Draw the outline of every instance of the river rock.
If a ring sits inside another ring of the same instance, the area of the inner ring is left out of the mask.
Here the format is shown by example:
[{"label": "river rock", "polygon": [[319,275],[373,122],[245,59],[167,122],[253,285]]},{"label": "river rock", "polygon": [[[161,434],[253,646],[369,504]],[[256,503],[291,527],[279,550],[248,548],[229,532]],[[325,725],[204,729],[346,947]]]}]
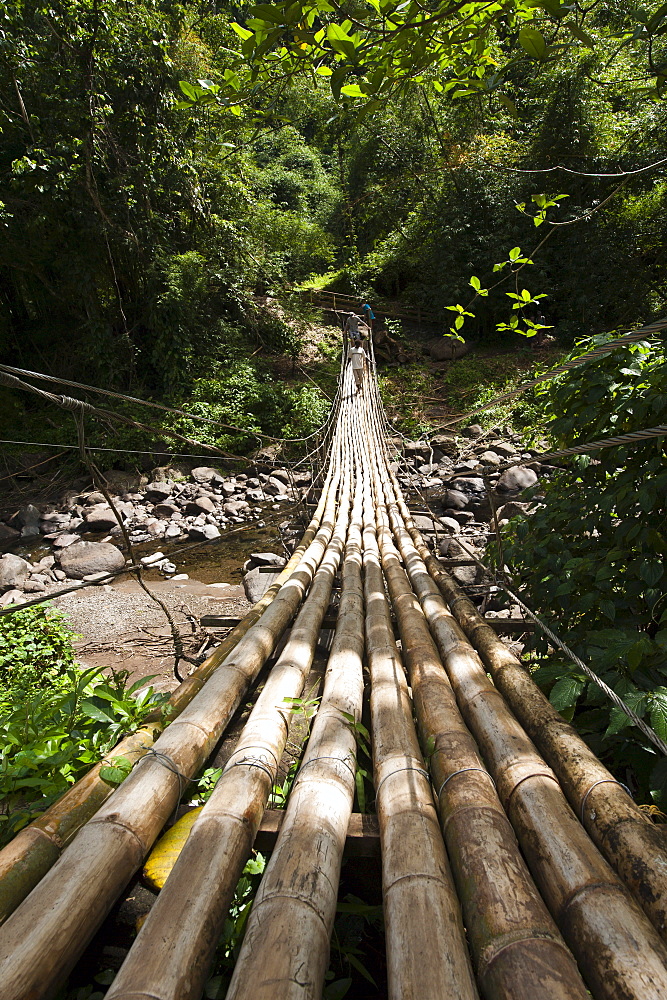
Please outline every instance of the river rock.
[{"label": "river rock", "polygon": [[167,500],[172,494],[174,486],[173,482],[165,481],[161,482],[155,481],[146,486],[145,491],[145,495],[146,499],[157,503]]},{"label": "river rock", "polygon": [[444,516],[439,518],[440,523],[445,530],[452,533],[459,533],[461,525],[457,520],[452,517]]},{"label": "river rock", "polygon": [[277,567],[274,573],[270,572],[263,572],[257,567],[245,574],[243,581],[244,589],[247,597],[253,604],[257,603],[279,575],[281,571]]},{"label": "river rock", "polygon": [[481,453],[479,457],[480,462],[485,465],[491,465],[496,466],[501,464],[502,459],[495,451],[487,450]]},{"label": "river rock", "polygon": [[286,483],[272,475],[264,487],[264,492],[270,496],[283,495],[287,493],[287,487]]},{"label": "river rock", "polygon": [[437,449],[445,456],[452,458],[458,457],[458,447],[456,441],[455,435],[452,434],[440,433],[431,438],[430,442],[433,449]]},{"label": "river rock", "polygon": [[5,592],[0,598],[0,607],[6,607],[12,604],[18,604],[23,602],[23,592],[17,589],[12,589]]},{"label": "river rock", "polygon": [[93,506],[106,503],[106,499],[103,493],[98,491],[90,493],[86,498],[84,502],[86,506]]},{"label": "river rock", "polygon": [[79,535],[71,533],[63,533],[56,536],[53,540],[53,544],[54,548],[64,548],[81,540]]},{"label": "river rock", "polygon": [[217,526],[206,523],[204,524],[192,524],[188,530],[189,537],[195,540],[211,540],[220,536],[220,532]]},{"label": "river rock", "polygon": [[444,505],[455,510],[462,510],[468,505],[468,499],[463,493],[455,489],[449,489],[444,492],[442,500]]},{"label": "river rock", "polygon": [[229,501],[223,505],[223,514],[230,516],[238,516],[243,512],[249,510],[249,504],[245,501]]},{"label": "river rock", "polygon": [[406,458],[418,458],[424,460],[430,456],[431,452],[430,445],[424,442],[406,441],[403,444],[403,450]]},{"label": "river rock", "polygon": [[471,511],[465,510],[454,510],[450,509],[444,511],[445,516],[449,519],[455,520],[461,527],[474,521],[474,515]]},{"label": "river rock", "polygon": [[197,516],[202,513],[208,514],[212,513],[216,510],[216,506],[212,500],[207,496],[200,496],[192,501],[188,502],[185,508],[185,514]]},{"label": "river rock", "polygon": [[464,437],[475,439],[479,437],[483,434],[483,430],[481,426],[476,424],[473,424],[466,428],[461,431],[461,433]]},{"label": "river rock", "polygon": [[63,549],[60,554],[60,562],[61,568],[70,579],[82,579],[89,574],[105,572],[112,572],[122,569],[125,564],[125,559],[121,551],[111,543],[86,541],[78,541]]},{"label": "river rock", "polygon": [[179,508],[175,503],[168,501],[157,503],[153,509],[155,515],[160,518],[171,518],[174,514],[179,513]]},{"label": "river rock", "polygon": [[517,455],[517,448],[510,444],[502,442],[493,444],[493,450],[504,457],[507,458]]},{"label": "river rock", "polygon": [[285,566],[285,558],[278,554],[271,552],[256,552],[251,554],[247,564],[249,569],[259,566],[273,566],[281,568]]},{"label": "river rock", "polygon": [[32,537],[40,534],[39,524],[41,517],[39,509],[34,504],[30,504],[20,509],[16,517],[16,521],[20,527],[22,537]]},{"label": "river rock", "polygon": [[20,533],[19,531],[0,521],[0,542],[11,541],[19,537]]},{"label": "river rock", "polygon": [[15,589],[22,588],[31,572],[31,565],[24,559],[14,554],[8,553],[0,557],[0,590]]},{"label": "river rock", "polygon": [[456,581],[464,586],[474,584],[477,578],[478,568],[473,565],[471,566],[457,566],[452,569],[452,575]]},{"label": "river rock", "polygon": [[538,481],[538,475],[531,469],[520,467],[516,467],[505,470],[499,478],[496,488],[502,492],[513,492],[525,489],[535,485]]},{"label": "river rock", "polygon": [[530,504],[514,501],[510,501],[497,509],[496,514],[499,520],[504,519],[510,519],[518,515],[523,515],[527,513],[529,509]]},{"label": "river rock", "polygon": [[85,529],[89,531],[107,531],[119,524],[113,512],[108,505],[98,505],[90,508],[86,510],[84,515]]},{"label": "river rock", "polygon": [[451,486],[452,490],[464,493],[477,493],[485,491],[484,483],[481,478],[470,477],[468,478],[452,481]]},{"label": "river rock", "polygon": [[238,487],[236,482],[232,481],[224,481],[220,488],[223,496],[227,498],[233,496],[236,491]]},{"label": "river rock", "polygon": [[224,478],[218,470],[208,467],[198,467],[191,470],[191,477],[195,482],[202,483],[219,482],[221,485],[224,481]]},{"label": "river rock", "polygon": [[290,483],[290,475],[287,470],[283,469],[277,469],[272,471],[271,477],[281,481],[287,485],[291,484]]}]

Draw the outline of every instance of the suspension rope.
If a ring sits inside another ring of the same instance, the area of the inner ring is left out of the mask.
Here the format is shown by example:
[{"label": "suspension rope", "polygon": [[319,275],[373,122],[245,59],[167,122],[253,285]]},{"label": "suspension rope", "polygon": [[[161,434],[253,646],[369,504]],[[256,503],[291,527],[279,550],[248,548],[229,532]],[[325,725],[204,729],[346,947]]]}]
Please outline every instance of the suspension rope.
[{"label": "suspension rope", "polygon": [[[320,428],[305,437],[297,438],[285,438],[273,436],[262,432],[248,429],[217,420],[207,416],[193,413],[188,411],[106,389],[48,375],[43,373],[26,370],[5,365],[0,365],[0,374],[19,375],[36,379],[52,384],[63,385],[103,395],[124,401],[160,410],[164,412],[211,424],[226,429],[261,438],[278,443],[298,443],[308,440],[317,434]],[[59,397],[63,399],[68,397]]]}]

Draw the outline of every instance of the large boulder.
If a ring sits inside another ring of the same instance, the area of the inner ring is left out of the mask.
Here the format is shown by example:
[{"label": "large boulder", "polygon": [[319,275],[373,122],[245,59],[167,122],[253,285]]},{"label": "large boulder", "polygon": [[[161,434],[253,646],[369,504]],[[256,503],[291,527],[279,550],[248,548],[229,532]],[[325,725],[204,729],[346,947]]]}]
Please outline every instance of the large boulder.
[{"label": "large boulder", "polygon": [[288,488],[286,483],[280,479],[276,478],[275,476],[271,476],[268,481],[264,486],[264,492],[271,496],[276,496],[286,494]]},{"label": "large boulder", "polygon": [[538,476],[534,470],[524,467],[518,466],[506,470],[500,477],[496,486],[497,490],[501,492],[513,492],[520,491],[535,485],[538,481]]},{"label": "large boulder", "polygon": [[89,574],[100,573],[110,573],[122,569],[125,565],[125,559],[121,551],[111,543],[84,541],[79,541],[64,548],[60,554],[60,562],[61,568],[70,579],[82,579]]},{"label": "large boulder", "polygon": [[456,339],[443,334],[442,336],[433,338],[428,341],[426,346],[432,359],[439,361],[448,361],[455,360],[464,356],[471,352],[473,348],[472,344],[462,341]]},{"label": "large boulder", "polygon": [[0,590],[17,589],[22,588],[27,580],[31,570],[31,565],[24,559],[14,554],[8,553],[0,557]]}]

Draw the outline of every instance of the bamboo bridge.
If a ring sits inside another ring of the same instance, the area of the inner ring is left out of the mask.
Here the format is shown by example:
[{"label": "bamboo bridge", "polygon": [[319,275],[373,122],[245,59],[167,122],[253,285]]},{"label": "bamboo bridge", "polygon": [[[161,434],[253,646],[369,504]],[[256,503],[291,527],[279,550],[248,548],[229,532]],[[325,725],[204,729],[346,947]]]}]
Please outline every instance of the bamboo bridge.
[{"label": "bamboo bridge", "polygon": [[323,994],[343,856],[354,807],[358,720],[369,715],[372,739],[373,779],[380,840],[388,990],[391,1000],[587,1000],[666,1000],[667,989],[667,841],[569,725],[564,721],[430,550],[411,516],[392,468],[386,427],[371,357],[359,393],[344,359],[339,390],[320,444],[322,488],[311,522],[279,579],[210,657],[171,697],[172,720],[166,729],[158,718],[115,750],[137,761],[130,775],[115,791],[100,778],[98,767],[0,853],[0,999],[53,998],[132,876],[141,866],[192,778],[201,770],[265,663],[287,636],[225,768],[107,995],[108,1000],[187,1000],[201,997],[234,891],[261,824],[285,749],[290,700],[301,697],[337,579],[341,590],[321,701],[248,922],[227,1000],[310,1000]]}]

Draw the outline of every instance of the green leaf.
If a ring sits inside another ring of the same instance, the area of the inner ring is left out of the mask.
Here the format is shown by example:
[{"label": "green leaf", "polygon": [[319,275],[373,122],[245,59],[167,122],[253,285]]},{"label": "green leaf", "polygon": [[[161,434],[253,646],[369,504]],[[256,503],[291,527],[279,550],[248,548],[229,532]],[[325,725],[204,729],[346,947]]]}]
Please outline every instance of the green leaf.
[{"label": "green leaf", "polygon": [[651,702],[650,713],[651,726],[663,741],[667,741],[667,694],[661,694],[655,693]]},{"label": "green leaf", "polygon": [[206,982],[204,993],[205,1000],[223,1000],[226,995],[229,984],[229,978],[220,975],[213,977]]},{"label": "green leaf", "polygon": [[547,45],[542,35],[537,29],[526,27],[519,32],[518,40],[523,49],[533,58],[540,61],[545,59],[547,52]]},{"label": "green leaf", "polygon": [[194,86],[187,81],[179,81],[179,86],[184,95],[192,102],[197,102],[198,93]]},{"label": "green leaf", "polygon": [[655,560],[650,560],[646,559],[641,563],[640,570],[640,576],[648,585],[652,587],[659,583],[662,578],[664,573],[664,569],[662,564]]},{"label": "green leaf", "polygon": [[231,22],[230,26],[241,39],[246,40],[252,37],[252,32],[244,28],[236,22]]},{"label": "green leaf", "polygon": [[579,679],[570,677],[563,677],[554,686],[550,694],[549,699],[554,708],[559,712],[574,705],[583,691],[585,686],[585,682]]},{"label": "green leaf", "polygon": [[358,84],[348,84],[341,87],[341,93],[347,96],[354,97],[364,97],[365,93]]},{"label": "green leaf", "polygon": [[507,95],[501,92],[497,92],[498,99],[508,113],[515,119],[519,120],[519,115],[517,107],[514,101]]},{"label": "green leaf", "polygon": [[351,978],[345,978],[334,981],[325,987],[323,993],[323,1000],[343,1000],[351,987],[353,982]]},{"label": "green leaf", "polygon": [[566,22],[566,26],[570,32],[575,38],[583,43],[587,47],[592,49],[596,46],[592,37],[574,22]]},{"label": "green leaf", "polygon": [[610,600],[603,599],[599,602],[602,613],[608,618],[613,621],[616,616],[616,607],[614,603]]}]

